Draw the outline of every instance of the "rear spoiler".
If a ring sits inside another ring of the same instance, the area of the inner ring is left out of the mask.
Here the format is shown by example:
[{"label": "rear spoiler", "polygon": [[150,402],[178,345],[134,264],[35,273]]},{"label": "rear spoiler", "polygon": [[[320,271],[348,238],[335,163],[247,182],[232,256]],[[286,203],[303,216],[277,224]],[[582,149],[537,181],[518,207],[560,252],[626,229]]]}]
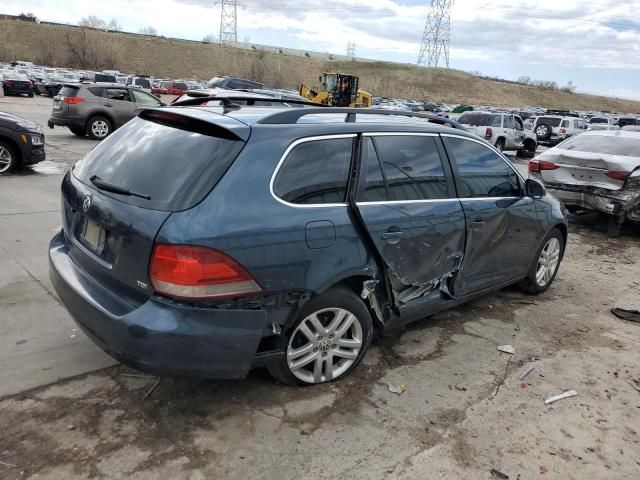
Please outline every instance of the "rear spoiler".
[{"label": "rear spoiler", "polygon": [[241,141],[246,142],[250,134],[250,127],[245,124],[227,116],[208,111],[196,110],[191,109],[183,110],[168,108],[149,108],[139,111],[138,116],[142,119],[170,127],[193,132],[209,136],[236,141]]}]

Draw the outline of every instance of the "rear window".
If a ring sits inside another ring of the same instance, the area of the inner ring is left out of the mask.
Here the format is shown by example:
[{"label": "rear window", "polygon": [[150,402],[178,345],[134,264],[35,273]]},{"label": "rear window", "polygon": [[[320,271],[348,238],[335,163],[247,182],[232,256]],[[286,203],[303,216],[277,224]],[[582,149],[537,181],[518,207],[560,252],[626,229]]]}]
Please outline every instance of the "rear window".
[{"label": "rear window", "polygon": [[589,122],[589,123],[594,124],[608,124],[608,120],[605,118],[592,118]]},{"label": "rear window", "polygon": [[148,79],[140,78],[135,80],[135,84],[142,87],[143,88],[147,88],[147,89],[151,88],[151,85]]},{"label": "rear window", "polygon": [[101,82],[116,83],[117,81],[116,77],[114,75],[102,74],[95,74],[95,82]]},{"label": "rear window", "polygon": [[545,123],[552,127],[559,127],[561,123],[562,119],[561,118],[545,117],[539,117],[537,121],[537,125],[540,125],[541,123]]},{"label": "rear window", "polygon": [[80,181],[92,187],[90,178],[95,175],[105,182],[111,183],[138,193],[150,196],[151,200],[104,192],[124,202],[155,210],[178,211],[193,207],[207,195],[223,175],[244,146],[244,142],[215,137],[135,118],[112,134],[75,165],[73,173]]},{"label": "rear window", "polygon": [[77,94],[79,89],[78,88],[63,86],[59,92],[59,95],[63,97],[75,97]]},{"label": "rear window", "polygon": [[573,137],[561,144],[560,148],[564,150],[569,150],[594,153],[635,157],[640,157],[640,139],[606,135],[583,135]]},{"label": "rear window", "polygon": [[469,113],[464,113],[459,117],[458,122],[465,125],[478,126],[491,126],[493,122],[493,115],[484,113],[479,113],[471,112]]}]

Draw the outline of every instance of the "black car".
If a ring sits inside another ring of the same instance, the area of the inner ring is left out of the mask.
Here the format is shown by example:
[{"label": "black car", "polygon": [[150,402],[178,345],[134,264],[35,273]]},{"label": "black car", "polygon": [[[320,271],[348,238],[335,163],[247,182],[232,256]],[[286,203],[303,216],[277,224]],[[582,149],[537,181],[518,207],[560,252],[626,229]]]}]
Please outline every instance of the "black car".
[{"label": "black car", "polygon": [[33,83],[27,76],[19,74],[11,74],[4,77],[2,84],[3,92],[5,96],[14,95],[27,95],[30,97],[34,97],[33,87]]},{"label": "black car", "polygon": [[196,106],[177,106],[145,110],[101,143],[70,170],[62,182],[62,228],[50,242],[50,277],[59,297],[85,333],[108,353],[130,366],[157,374],[217,378],[243,378],[255,366],[265,366],[281,382],[305,385],[337,380],[355,368],[366,353],[374,332],[393,329],[515,283],[531,294],[543,293],[554,282],[568,237],[564,207],[535,180],[525,180],[501,152],[452,121],[425,114],[360,109],[255,107],[226,104],[219,107],[204,107],[195,99]]},{"label": "black car", "polygon": [[273,87],[257,82],[237,77],[225,76],[217,76],[212,78],[207,82],[206,87],[210,89],[217,88],[235,90],[274,90]]},{"label": "black car", "polygon": [[59,93],[65,83],[68,83],[68,79],[61,77],[53,77],[47,76],[38,81],[34,81],[34,90],[36,94],[40,95],[44,95],[52,98]]},{"label": "black car", "polygon": [[7,113],[0,112],[0,175],[8,172],[20,165],[29,165],[38,163],[45,160],[44,135],[42,129],[36,124],[23,118]]}]

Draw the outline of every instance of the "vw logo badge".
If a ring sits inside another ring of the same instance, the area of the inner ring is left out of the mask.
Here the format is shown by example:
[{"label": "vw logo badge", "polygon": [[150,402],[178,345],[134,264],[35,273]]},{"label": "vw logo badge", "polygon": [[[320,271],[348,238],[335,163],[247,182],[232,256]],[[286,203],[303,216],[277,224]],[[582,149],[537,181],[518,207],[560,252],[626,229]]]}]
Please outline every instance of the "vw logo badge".
[{"label": "vw logo badge", "polygon": [[82,204],[82,208],[83,212],[87,213],[89,210],[91,206],[91,197],[88,195],[84,197]]}]

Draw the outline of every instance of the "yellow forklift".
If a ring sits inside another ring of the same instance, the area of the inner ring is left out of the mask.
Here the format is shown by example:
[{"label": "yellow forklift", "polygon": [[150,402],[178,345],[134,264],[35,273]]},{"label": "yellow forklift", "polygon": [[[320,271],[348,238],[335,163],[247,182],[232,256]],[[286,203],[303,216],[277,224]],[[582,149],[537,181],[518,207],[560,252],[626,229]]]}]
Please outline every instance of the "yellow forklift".
[{"label": "yellow forklift", "polygon": [[319,78],[322,87],[318,90],[310,88],[303,84],[300,87],[299,94],[304,97],[313,102],[329,106],[337,107],[370,108],[372,104],[372,95],[365,91],[358,89],[359,77],[351,75],[336,73],[324,73]]}]

